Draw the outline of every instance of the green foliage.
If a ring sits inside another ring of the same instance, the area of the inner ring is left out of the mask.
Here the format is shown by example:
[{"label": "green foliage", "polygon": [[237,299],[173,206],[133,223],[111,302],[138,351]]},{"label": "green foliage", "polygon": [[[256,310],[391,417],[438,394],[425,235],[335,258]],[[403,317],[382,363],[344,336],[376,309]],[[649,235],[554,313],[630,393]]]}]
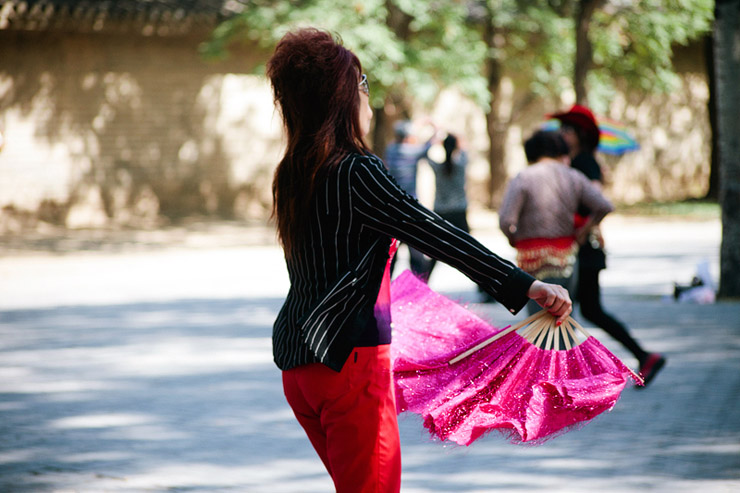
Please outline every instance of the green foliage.
[{"label": "green foliage", "polygon": [[[484,108],[491,100],[483,70],[487,56],[496,59],[517,85],[538,97],[557,97],[571,84],[575,51],[574,14],[579,0],[252,0],[245,3],[241,14],[222,23],[203,47],[204,56],[224,57],[231,43],[247,39],[269,50],[288,31],[298,27],[313,26],[340,34],[345,45],[358,55],[370,80],[374,105],[381,106],[388,95],[429,104],[443,87],[456,86]],[[609,101],[618,80],[626,81],[629,87],[648,92],[671,90],[677,79],[671,65],[672,46],[687,43],[711,29],[714,0],[605,0],[593,18],[590,33],[594,54],[594,66],[588,76],[588,86],[597,111],[599,101]],[[484,37],[486,22],[493,26],[497,37],[489,49]]]},{"label": "green foliage", "polygon": [[547,97],[560,94],[563,88],[563,82],[572,78],[575,42],[572,18],[564,16],[560,4],[554,8],[539,2],[529,2],[522,0],[513,3],[512,7],[506,15],[505,46],[501,53],[502,60],[509,74],[528,86],[529,90],[539,97]]},{"label": "green foliage", "polygon": [[[645,92],[669,91],[674,88],[678,79],[671,65],[672,48],[677,44],[684,45],[708,32],[713,19],[714,0],[605,0],[595,14],[590,27],[589,37],[593,45],[594,66],[588,75],[587,82],[594,108],[600,110],[598,102],[611,100],[617,81],[625,81],[628,87]],[[504,39],[493,54],[504,65],[506,72],[539,97],[558,97],[567,81],[572,81],[575,52],[575,14],[580,0],[487,0],[488,9],[494,14],[493,24],[504,34]]]},{"label": "green foliage", "polygon": [[616,78],[624,79],[630,87],[646,92],[669,91],[675,87],[678,80],[671,63],[672,50],[675,45],[685,45],[710,30],[713,17],[714,0],[643,0],[636,2],[624,2],[613,0],[595,14],[590,32],[590,38],[594,47],[594,77],[590,79],[593,92],[610,92]]},{"label": "green foliage", "polygon": [[[380,0],[258,0],[247,3],[242,13],[220,25],[214,32],[211,40],[203,45],[203,54],[212,57],[224,56],[230,43],[243,39],[256,41],[266,48],[272,48],[287,31],[300,27],[312,26],[337,33],[345,45],[359,57],[370,80],[373,103],[380,106],[389,93],[403,94],[425,103],[431,103],[443,86],[458,85],[468,95],[481,102],[487,101],[487,94],[480,72],[486,44],[465,25],[466,2],[449,0],[430,3],[419,0],[396,0],[387,2]],[[390,25],[391,7],[408,21],[408,34],[395,32]]]}]

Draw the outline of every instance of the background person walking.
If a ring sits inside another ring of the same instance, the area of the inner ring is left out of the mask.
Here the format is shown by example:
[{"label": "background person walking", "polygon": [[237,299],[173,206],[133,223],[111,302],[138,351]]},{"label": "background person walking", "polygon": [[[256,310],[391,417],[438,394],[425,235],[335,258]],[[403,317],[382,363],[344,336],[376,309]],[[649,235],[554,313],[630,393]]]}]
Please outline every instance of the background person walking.
[{"label": "background person walking", "polygon": [[[419,144],[413,132],[413,123],[407,119],[394,123],[394,141],[388,145],[385,151],[384,161],[389,172],[395,179],[399,187],[413,197],[417,198],[416,188],[418,165],[419,161],[426,158],[429,150],[437,138],[437,128],[432,124],[434,133],[426,142]],[[428,262],[423,253],[407,245],[409,256],[410,270],[419,277],[424,279],[428,278]],[[395,265],[395,257],[392,262],[391,272]]]},{"label": "background person walking", "polygon": [[[568,148],[559,133],[540,130],[536,132],[524,142],[525,154],[530,165],[508,183],[499,213],[499,226],[517,252],[517,265],[538,279],[566,287],[570,284],[579,243],[588,230],[588,226],[598,224],[614,207],[595,186],[579,172],[569,167]],[[579,230],[575,228],[573,217],[577,209],[582,206],[589,206],[590,214]],[[536,305],[529,304],[528,308],[531,314],[539,309]]]},{"label": "background person walking", "polygon": [[[466,170],[468,162],[468,156],[458,137],[449,133],[442,142],[445,153],[445,158],[444,162],[438,162],[427,156],[427,160],[435,173],[435,193],[433,210],[441,217],[467,233],[470,231],[467,219],[467,210],[468,204],[465,187],[466,183]],[[428,279],[436,263],[436,259],[430,259],[426,267],[425,278]]]},{"label": "background person walking", "polygon": [[[600,271],[606,268],[606,255],[603,236],[597,225],[587,226],[587,235],[578,252],[575,297],[583,317],[602,329],[619,342],[635,356],[639,365],[639,372],[643,378],[646,387],[664,365],[667,360],[662,354],[646,352],[637,341],[632,337],[624,324],[605,310],[602,305],[599,278]],[[570,150],[571,167],[581,172],[596,186],[600,188],[603,182],[602,169],[594,156],[600,140],[600,132],[594,115],[588,108],[580,105],[574,105],[569,111],[550,115],[561,121],[561,132]],[[580,207],[575,218],[577,226],[583,226],[585,217],[591,212],[588,207]]]}]

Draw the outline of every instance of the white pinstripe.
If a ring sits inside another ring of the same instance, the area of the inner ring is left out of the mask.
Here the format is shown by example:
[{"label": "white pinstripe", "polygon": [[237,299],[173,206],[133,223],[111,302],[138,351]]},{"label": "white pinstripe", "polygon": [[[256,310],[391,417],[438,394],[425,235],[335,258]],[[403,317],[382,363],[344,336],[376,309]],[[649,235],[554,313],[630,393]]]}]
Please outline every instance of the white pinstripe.
[{"label": "white pinstripe", "polygon": [[[378,157],[352,154],[344,158],[328,176],[325,185],[318,187],[311,216],[307,241],[298,242],[294,257],[286,260],[292,287],[274,326],[273,339],[275,361],[282,370],[319,360],[308,348],[312,346],[320,357],[326,354],[338,340],[354,309],[374,302],[378,286],[372,286],[371,295],[354,293],[350,289],[345,296],[340,289],[331,294],[340,296],[325,305],[318,304],[322,292],[326,293],[334,282],[344,276],[351,265],[356,264],[365,251],[369,255],[367,271],[357,271],[362,283],[379,277],[376,271],[371,277],[369,268],[375,269],[384,262],[382,247],[368,250],[368,246],[380,237],[389,243],[392,236],[430,256],[454,266],[499,299],[510,297],[509,302],[523,305],[526,300],[526,287],[521,287],[523,273],[509,262],[496,256],[471,236],[443,220],[398,187]],[[305,334],[298,325],[298,319],[306,319],[307,315],[315,322]],[[514,274],[519,279],[516,283],[512,281]],[[518,292],[510,293],[515,284]]]}]

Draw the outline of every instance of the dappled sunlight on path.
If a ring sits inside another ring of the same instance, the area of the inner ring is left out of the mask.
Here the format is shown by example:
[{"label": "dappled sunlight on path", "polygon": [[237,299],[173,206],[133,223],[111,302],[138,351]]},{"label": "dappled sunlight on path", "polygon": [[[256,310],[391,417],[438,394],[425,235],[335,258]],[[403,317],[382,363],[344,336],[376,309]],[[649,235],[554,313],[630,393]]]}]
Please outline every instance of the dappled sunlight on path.
[{"label": "dappled sunlight on path", "polygon": [[[233,247],[104,253],[79,252],[62,255],[23,255],[0,258],[0,475],[0,491],[18,493],[61,492],[171,492],[326,493],[334,488],[283,397],[279,372],[272,362],[270,330],[287,288],[281,253],[274,247]],[[740,490],[740,328],[740,302],[705,305],[676,304],[661,298],[694,269],[692,262],[707,255],[717,265],[715,224],[697,225],[697,235],[670,233],[665,242],[640,248],[640,239],[648,231],[674,231],[675,225],[615,224],[612,255],[604,289],[607,308],[623,319],[640,342],[668,356],[668,364],[647,390],[626,389],[615,408],[582,428],[535,447],[510,445],[494,434],[466,448],[432,441],[415,415],[400,416],[404,468],[403,493],[502,492],[632,493],[646,491],[662,493],[727,492]],[[477,294],[471,283],[440,264],[432,279],[433,287],[463,301],[476,302]],[[498,305],[473,305],[474,309],[500,326],[516,319]],[[628,354],[600,330],[585,326],[628,365],[635,365]],[[497,249],[499,237],[484,235],[485,242]]]}]

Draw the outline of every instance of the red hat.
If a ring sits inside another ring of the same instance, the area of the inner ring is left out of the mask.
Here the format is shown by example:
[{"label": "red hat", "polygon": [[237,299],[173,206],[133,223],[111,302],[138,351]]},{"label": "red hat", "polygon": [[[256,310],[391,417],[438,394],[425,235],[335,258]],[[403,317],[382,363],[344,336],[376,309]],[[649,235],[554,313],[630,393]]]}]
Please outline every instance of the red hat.
[{"label": "red hat", "polygon": [[587,107],[576,104],[567,112],[557,113],[548,115],[548,117],[560,120],[562,124],[568,124],[582,129],[588,142],[584,143],[595,149],[598,145],[600,138],[600,131],[594,115]]}]

